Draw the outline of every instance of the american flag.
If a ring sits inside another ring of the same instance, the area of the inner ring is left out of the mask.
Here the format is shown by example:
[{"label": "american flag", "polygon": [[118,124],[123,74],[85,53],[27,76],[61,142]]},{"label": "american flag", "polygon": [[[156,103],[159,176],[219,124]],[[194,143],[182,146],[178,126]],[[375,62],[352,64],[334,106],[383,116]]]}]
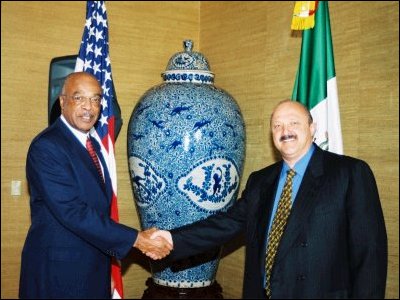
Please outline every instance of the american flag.
[{"label": "american flag", "polygon": [[[105,158],[111,179],[113,191],[111,206],[111,218],[118,223],[117,190],[116,169],[114,152],[115,136],[115,117],[113,111],[113,100],[115,96],[112,82],[111,67],[109,54],[108,27],[105,1],[87,1],[86,21],[85,25],[78,57],[75,68],[75,72],[84,71],[93,74],[98,80],[102,86],[103,93],[101,113],[99,119],[91,133],[100,143],[102,147],[102,153],[108,153]],[[113,259],[111,275],[114,280],[115,287],[113,293],[113,298],[123,298],[123,291],[121,271],[119,262]]]}]

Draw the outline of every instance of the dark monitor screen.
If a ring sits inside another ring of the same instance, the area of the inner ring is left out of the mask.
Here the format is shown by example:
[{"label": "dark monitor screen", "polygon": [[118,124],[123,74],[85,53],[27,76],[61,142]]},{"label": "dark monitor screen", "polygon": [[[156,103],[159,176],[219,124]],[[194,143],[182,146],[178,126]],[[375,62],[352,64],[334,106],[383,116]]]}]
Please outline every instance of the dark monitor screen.
[{"label": "dark monitor screen", "polygon": [[61,113],[61,111],[58,98],[62,88],[65,79],[70,73],[74,72],[77,55],[71,55],[69,56],[57,57],[52,59],[50,63],[49,79],[48,102],[48,121],[50,126],[58,117]]}]

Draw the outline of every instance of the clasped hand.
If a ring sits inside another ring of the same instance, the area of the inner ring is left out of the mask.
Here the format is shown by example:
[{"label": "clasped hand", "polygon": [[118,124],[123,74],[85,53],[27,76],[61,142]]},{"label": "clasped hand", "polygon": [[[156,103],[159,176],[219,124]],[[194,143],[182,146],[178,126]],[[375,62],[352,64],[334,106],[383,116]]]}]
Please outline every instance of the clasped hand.
[{"label": "clasped hand", "polygon": [[171,234],[167,231],[159,230],[153,226],[152,228],[139,232],[136,240],[133,246],[138,249],[144,254],[154,260],[162,259],[170,253],[173,248],[173,243]]}]

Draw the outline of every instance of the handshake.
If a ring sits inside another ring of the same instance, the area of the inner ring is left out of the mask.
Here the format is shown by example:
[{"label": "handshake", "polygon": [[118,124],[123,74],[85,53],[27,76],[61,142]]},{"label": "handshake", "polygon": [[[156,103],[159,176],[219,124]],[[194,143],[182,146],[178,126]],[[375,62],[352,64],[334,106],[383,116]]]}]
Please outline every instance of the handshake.
[{"label": "handshake", "polygon": [[168,255],[173,249],[173,244],[171,232],[163,230],[160,230],[152,226],[152,228],[139,232],[136,240],[133,246],[138,249],[144,254],[149,257],[155,260],[161,259]]}]

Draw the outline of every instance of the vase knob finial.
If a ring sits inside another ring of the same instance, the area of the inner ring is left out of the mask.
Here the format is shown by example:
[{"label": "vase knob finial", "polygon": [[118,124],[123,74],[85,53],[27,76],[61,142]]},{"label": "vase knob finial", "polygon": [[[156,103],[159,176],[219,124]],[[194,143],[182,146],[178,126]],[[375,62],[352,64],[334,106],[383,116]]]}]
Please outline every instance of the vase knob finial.
[{"label": "vase knob finial", "polygon": [[187,52],[191,52],[193,47],[193,41],[191,40],[184,40],[184,50]]}]

